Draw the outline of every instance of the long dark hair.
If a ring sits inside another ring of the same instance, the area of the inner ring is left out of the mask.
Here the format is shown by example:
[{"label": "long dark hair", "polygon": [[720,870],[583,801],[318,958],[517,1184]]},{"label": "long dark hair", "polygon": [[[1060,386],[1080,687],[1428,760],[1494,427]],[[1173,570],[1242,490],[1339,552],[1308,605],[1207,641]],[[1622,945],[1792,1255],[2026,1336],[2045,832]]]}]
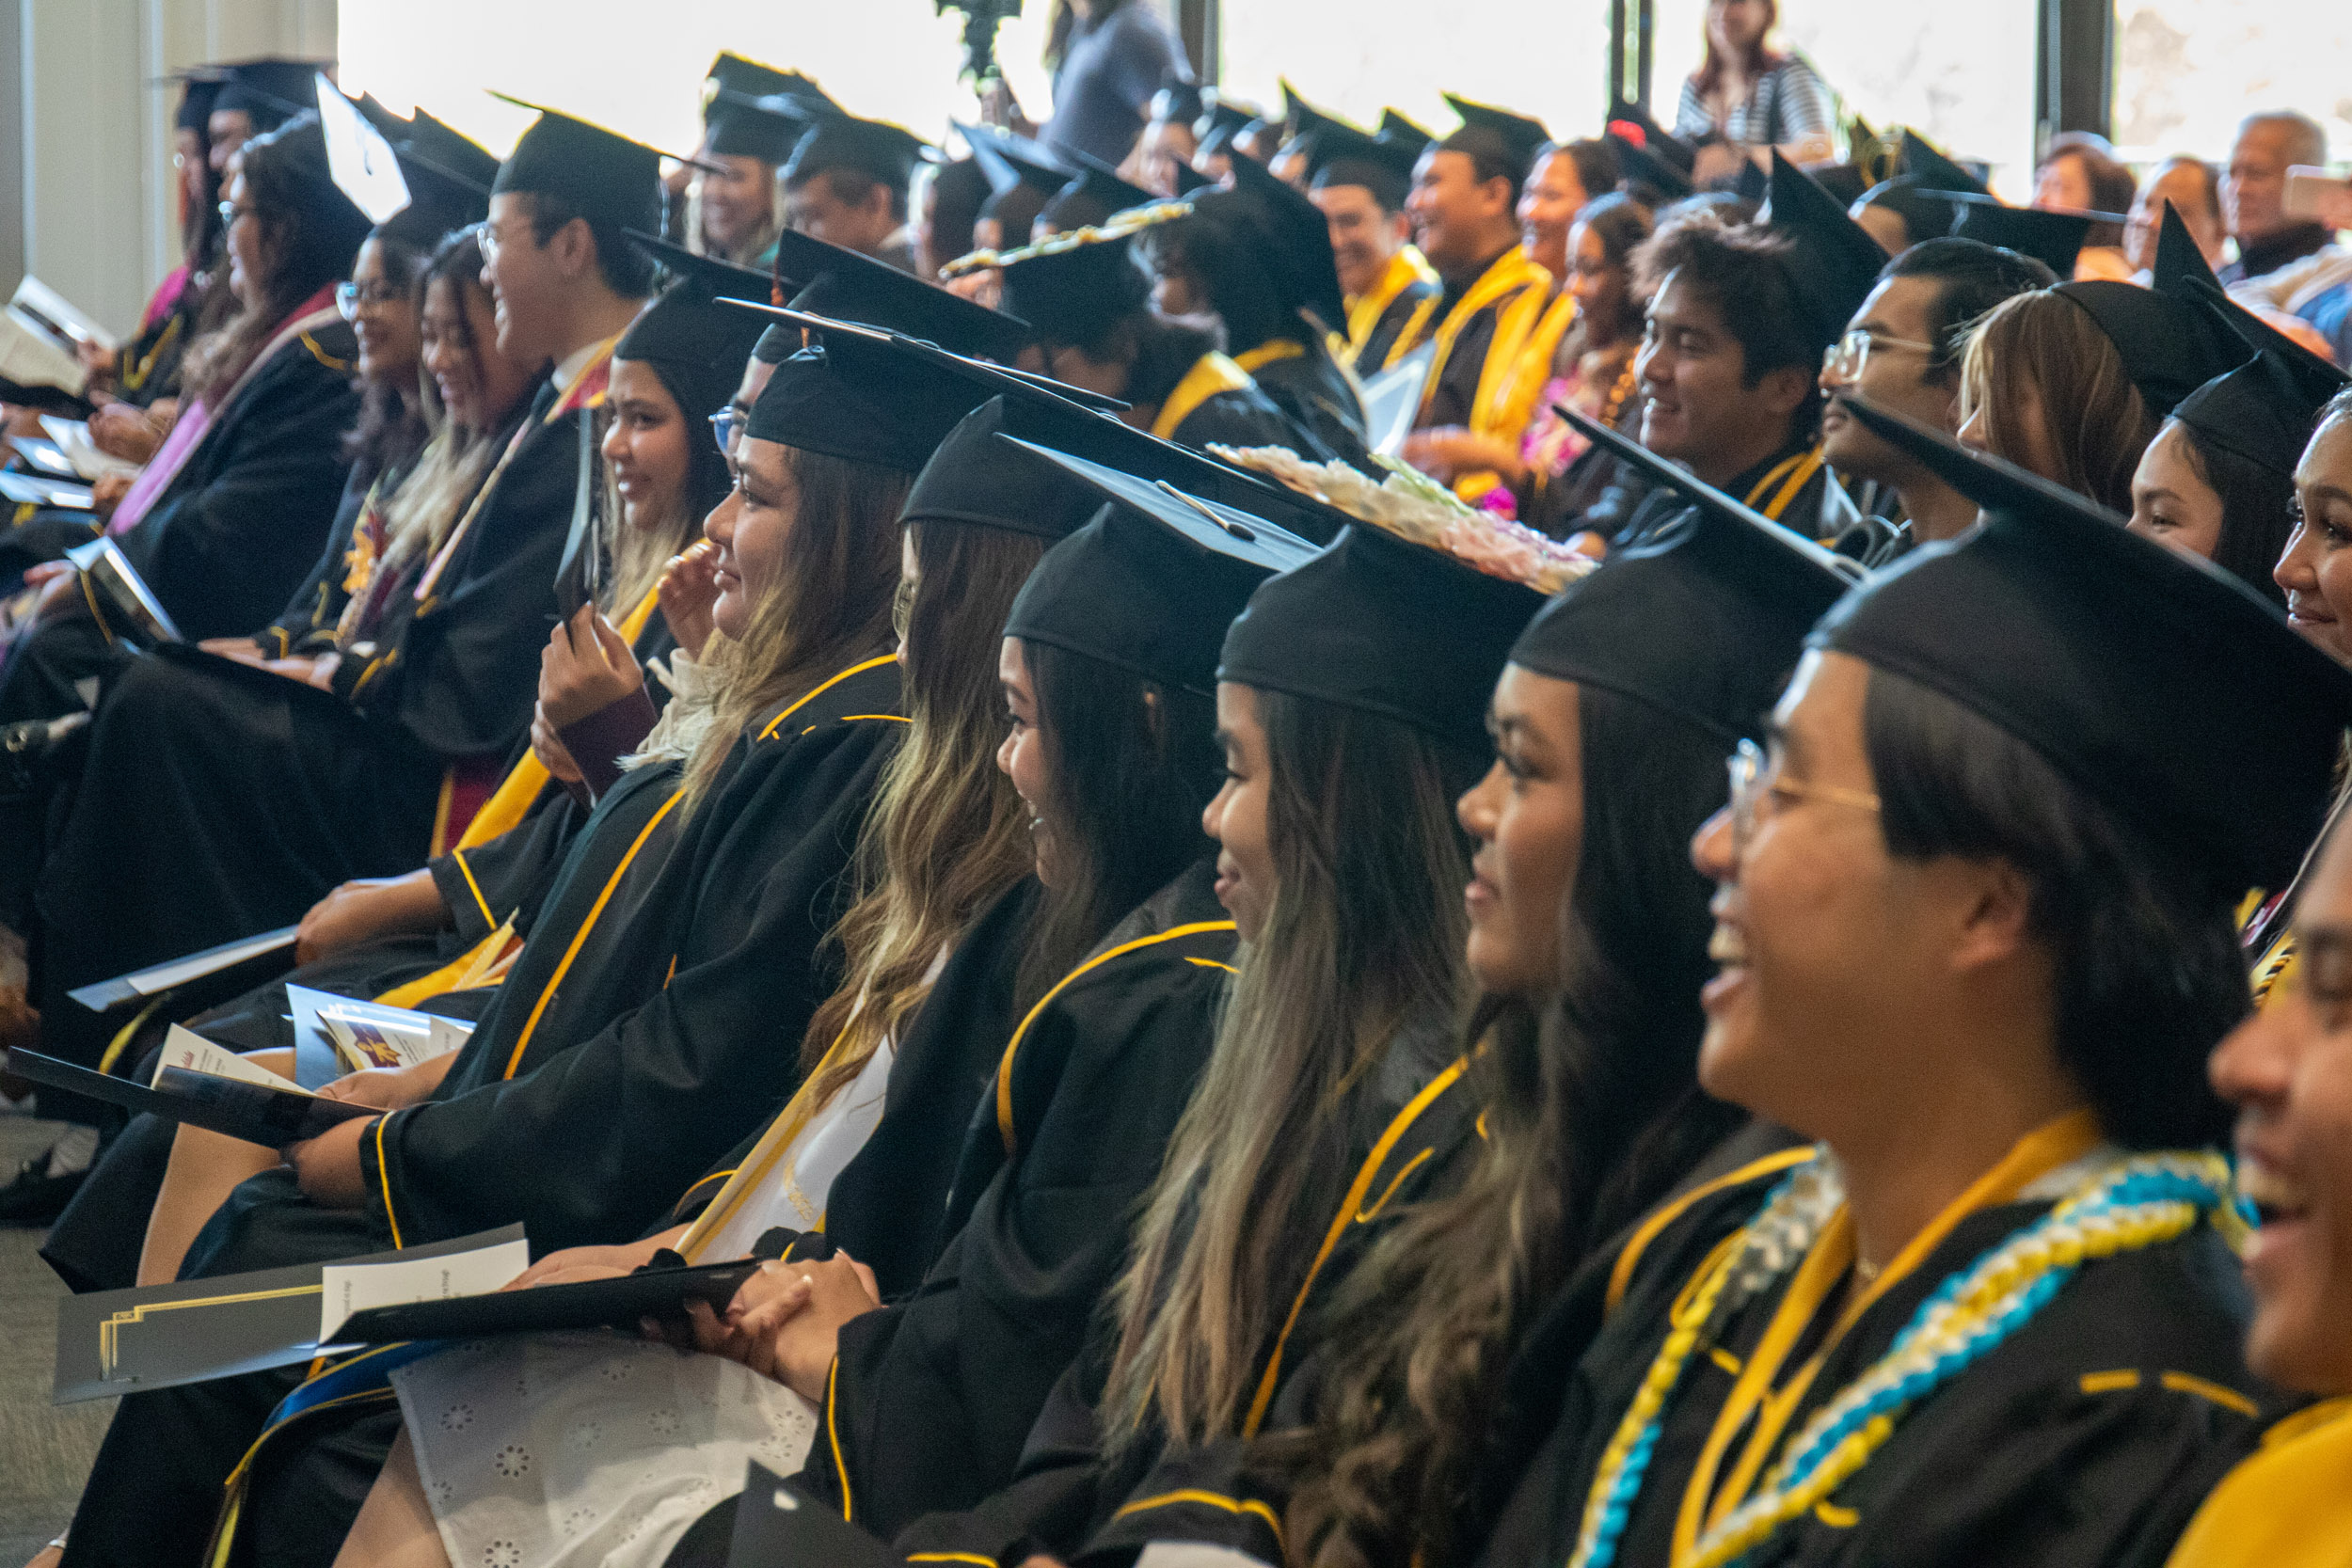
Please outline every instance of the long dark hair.
[{"label": "long dark hair", "polygon": [[1032,640],[1025,647],[1052,785],[1045,800],[1034,801],[1056,848],[1057,886],[1050,887],[1035,922],[1015,990],[1025,1007],[1056,983],[1128,912],[1211,849],[1200,818],[1222,771],[1212,701],[1195,693],[1149,680],[1090,657]]},{"label": "long dark hair", "polygon": [[1401,722],[1336,705],[1262,689],[1254,693],[1270,765],[1267,833],[1277,874],[1264,928],[1244,952],[1205,1076],[1173,1134],[1165,1165],[1138,1228],[1134,1260],[1116,1295],[1120,1332],[1104,1412],[1116,1440],[1133,1439],[1155,1420],[1179,1444],[1241,1432],[1264,1356],[1303,1278],[1302,1227],[1319,1227],[1349,1180],[1362,1095],[1379,1089],[1383,1063],[1398,1041],[1424,1046],[1416,1085],[1445,1067],[1468,986],[1462,893],[1469,863],[1453,805],[1484,764]]},{"label": "long dark hair", "polygon": [[861,835],[855,866],[859,896],[833,934],[845,955],[843,985],[814,1014],[801,1046],[802,1073],[812,1074],[837,1040],[845,1045],[816,1091],[823,1095],[853,1078],[884,1037],[896,1034],[930,992],[927,974],[942,948],[1034,866],[1026,813],[1009,781],[993,762],[1001,736],[998,681],[1002,628],[1017,594],[1046,547],[1040,537],[990,527],[911,521],[917,578],[912,594],[901,590],[896,614],[910,733],[887,765]]},{"label": "long dark hair", "polygon": [[255,295],[217,335],[191,349],[192,365],[183,376],[188,397],[210,397],[233,383],[295,309],[331,282],[347,277],[368,221],[345,200],[319,200],[316,177],[325,166],[324,139],[315,112],[306,112],[275,130],[244,143],[236,159],[272,270],[269,278],[252,280]]},{"label": "long dark hair", "polygon": [[[361,470],[380,475],[399,471],[418,457],[431,433],[427,403],[432,379],[421,370],[404,385],[363,382],[360,415],[345,442],[345,452]],[[369,236],[378,246],[388,282],[405,293],[410,311],[421,313],[428,272],[437,254],[379,226]]]},{"label": "long dark hair", "polygon": [[2296,491],[2293,476],[2206,441],[2194,426],[2181,423],[2191,467],[2223,502],[2223,518],[2212,562],[2284,610],[2286,596],[2272,574],[2293,531]]},{"label": "long dark hair", "polygon": [[1873,667],[1865,704],[1864,733],[1889,854],[1907,861],[1949,856],[2009,861],[2030,884],[2029,929],[2050,954],[2058,1055],[2088,1096],[2107,1138],[2133,1149],[2201,1147],[2226,1138],[2232,1118],[2205,1077],[2206,1056],[2250,1007],[2249,977],[2233,914],[2242,893],[2157,849],[2081,791],[2033,750],[1977,714],[1907,678]]},{"label": "long dark hair", "polygon": [[1531,1319],[1597,1242],[1639,1216],[1742,1117],[1704,1095],[1695,1079],[1712,890],[1689,863],[1688,838],[1724,799],[1722,740],[1634,700],[1580,685],[1584,822],[1581,850],[1563,925],[1563,991],[1543,1007],[1488,997],[1471,1022],[1485,1048],[1471,1062],[1485,1111],[1486,1145],[1460,1190],[1403,1217],[1336,1292],[1323,1336],[1351,1353],[1318,1399],[1311,1428],[1262,1444],[1267,1461],[1302,1476],[1287,1523],[1295,1560],[1331,1565],[1422,1560],[1440,1568],[1463,1559],[1458,1532],[1507,1365]]},{"label": "long dark hair", "polygon": [[787,445],[782,449],[794,481],[795,513],[777,582],[758,602],[740,640],[716,636],[706,658],[723,684],[711,724],[687,765],[685,810],[690,815],[708,797],[722,764],[743,728],[758,714],[807,692],[852,662],[889,649],[901,548],[897,520],[914,476],[901,470]]}]

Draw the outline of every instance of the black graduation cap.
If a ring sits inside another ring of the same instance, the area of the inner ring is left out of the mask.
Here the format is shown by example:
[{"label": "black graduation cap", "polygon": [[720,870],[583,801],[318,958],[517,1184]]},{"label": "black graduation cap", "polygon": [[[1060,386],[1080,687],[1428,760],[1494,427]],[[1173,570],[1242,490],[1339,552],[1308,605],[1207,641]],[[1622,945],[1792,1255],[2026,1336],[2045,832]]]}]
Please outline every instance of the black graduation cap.
[{"label": "black graduation cap", "polygon": [[1486,705],[1515,639],[1544,602],[1541,594],[1522,583],[1481,573],[1437,548],[1414,543],[1375,525],[1354,522],[1313,559],[1265,582],[1225,635],[1218,678],[1320,701],[1396,720],[1467,753],[1483,756],[1490,746],[1483,724]]},{"label": "black graduation cap", "polygon": [[1253,160],[1238,154],[1232,160],[1233,183],[1230,191],[1202,191],[1192,199],[1197,214],[1237,203],[1252,214],[1267,266],[1277,279],[1284,304],[1314,313],[1327,330],[1343,330],[1346,317],[1343,293],[1338,278],[1327,221],[1313,202]]},{"label": "black graduation cap", "polygon": [[1836,340],[1876,282],[1888,259],[1883,247],[1846,213],[1845,206],[1774,149],[1766,222],[1796,245],[1787,270],[1817,340],[1826,344]]},{"label": "black graduation cap", "polygon": [[1055,236],[1000,255],[1002,308],[1030,325],[1041,338],[1061,344],[1091,343],[1116,321],[1147,308],[1152,286],[1132,257],[1133,229],[1082,230]]},{"label": "black graduation cap", "polygon": [[1070,650],[1161,683],[1213,697],[1226,630],[1263,581],[1311,558],[1314,547],[1263,522],[1230,515],[1168,485],[1148,483],[1098,465],[1035,447],[1028,449],[1112,498],[1092,521],[1049,549],[1017,597],[1008,619],[1005,634]]},{"label": "black graduation cap", "polygon": [[801,137],[808,132],[814,116],[779,105],[800,105],[802,102],[785,94],[756,97],[723,89],[706,103],[704,114],[707,130],[704,149],[713,156],[747,156],[771,166],[780,166],[787,160]]},{"label": "black graduation cap", "polygon": [[[913,473],[919,472],[952,429],[991,394],[969,380],[938,374],[931,362],[903,341],[883,333],[799,316],[818,340],[779,363],[751,412],[744,430],[749,436]],[[738,300],[730,307],[776,317],[786,313]]]},{"label": "black graduation cap", "polygon": [[1284,81],[1282,86],[1288,112],[1286,116],[1287,144],[1297,144],[1305,155],[1311,159],[1316,142],[1326,133],[1337,130],[1363,134],[1359,127],[1303,99]]},{"label": "black graduation cap", "polygon": [[828,115],[818,118],[795,145],[781,172],[788,187],[834,169],[849,169],[902,191],[908,185],[914,166],[929,150],[928,145],[905,128],[886,122],[841,115]]},{"label": "black graduation cap", "polygon": [[1048,200],[1038,215],[1056,232],[1102,224],[1117,213],[1164,200],[1158,194],[1122,179],[1110,166],[1082,151],[1073,152],[1080,171]]},{"label": "black graduation cap", "polygon": [[1865,194],[1872,182],[1865,178],[1863,169],[1851,163],[1824,163],[1811,166],[1804,172],[1843,208],[1849,208]]},{"label": "black graduation cap", "polygon": [[1080,425],[1088,417],[1074,409],[1054,414],[1018,413],[1002,394],[981,404],[957,425],[918,476],[900,515],[900,524],[933,522],[994,528],[1051,540],[1064,538],[1090,520],[1103,508],[1100,495],[1056,466],[1012,457],[1000,438],[1016,428],[1037,431],[1040,438],[1050,438],[1060,427]]},{"label": "black graduation cap", "polygon": [[208,131],[209,119],[216,100],[227,81],[226,72],[215,72],[212,68],[200,68],[180,77],[182,93],[175,118],[175,129],[192,131],[204,135]]},{"label": "black graduation cap", "polygon": [[1760,206],[1769,202],[1772,187],[1772,176],[1752,159],[1743,157],[1740,161],[1738,173],[1734,176],[1732,193],[1743,200]]},{"label": "black graduation cap", "polygon": [[1938,149],[1907,127],[1900,134],[1900,162],[1903,174],[1917,179],[1923,188],[1990,196],[1990,189],[1977,174]]},{"label": "black graduation cap", "polygon": [[486,199],[499,171],[499,160],[477,143],[421,108],[415,109],[403,138],[394,144],[413,190],[419,182],[413,174],[420,169],[428,176],[427,183],[436,183],[469,194],[486,212]]},{"label": "black graduation cap", "polygon": [[1912,243],[1951,234],[1955,224],[1956,203],[1922,185],[1916,176],[1901,175],[1877,184],[1865,192],[1854,206],[1882,207],[1896,214],[1901,220]]},{"label": "black graduation cap", "polygon": [[1216,183],[1186,163],[1178,162],[1172,166],[1177,198],[1181,199]]},{"label": "black graduation cap", "polygon": [[877,327],[934,342],[956,353],[1010,361],[1033,337],[1026,322],[1005,311],[991,309],[866,255],[788,229],[777,237],[776,271],[799,284],[788,304],[809,313]]},{"label": "black graduation cap", "polygon": [[1202,91],[1203,112],[1195,125],[1196,135],[1205,142],[1213,131],[1220,132],[1228,138],[1250,123],[1262,118],[1261,112],[1256,106],[1232,97],[1214,87]]},{"label": "black graduation cap", "polygon": [[[1687,178],[1694,171],[1698,149],[1667,130],[1643,105],[1620,99],[1613,104],[1604,121],[1611,127],[1621,121],[1640,131],[1640,143],[1656,157],[1671,165]],[[1614,132],[1623,140],[1634,140]]]},{"label": "black graduation cap", "polygon": [[1425,144],[1414,144],[1408,139],[1369,135],[1349,126],[1325,132],[1317,137],[1308,166],[1310,189],[1357,184],[1370,190],[1384,211],[1393,212],[1401,208],[1411,183],[1414,169]]},{"label": "black graduation cap", "polygon": [[562,112],[494,92],[504,101],[539,114],[500,166],[492,185],[492,195],[510,192],[547,195],[567,203],[583,215],[617,230],[653,230],[659,225],[661,208],[660,165],[661,151]]},{"label": "black graduation cap", "polygon": [[[707,417],[728,405],[739,388],[747,363],[766,328],[760,317],[723,304],[704,276],[689,273],[654,298],[615,342],[613,359],[647,363],[678,406],[691,436],[700,436]],[[725,460],[709,438],[695,438],[689,442],[689,504],[708,508],[723,497],[729,482]]]},{"label": "black graduation cap", "polygon": [[2246,343],[2200,309],[2161,292],[2118,281],[2060,282],[2052,292],[2074,301],[2087,311],[2119,353],[2126,372],[2151,412],[2159,419],[2168,416],[2193,389],[2244,362]]},{"label": "black graduation cap", "polygon": [[1464,131],[1475,129],[1490,132],[1499,136],[1523,179],[1532,165],[1537,149],[1552,140],[1549,131],[1538,120],[1498,106],[1477,103],[1446,92],[1445,101],[1462,119]]},{"label": "black graduation cap", "polygon": [[1602,688],[1629,696],[1729,741],[1758,736],[1813,624],[1851,585],[1848,563],[1602,424],[1569,410],[1561,411],[1579,430],[1655,481],[1690,498],[1692,510],[1637,546],[1614,551],[1599,568],[1556,594],[1510,651],[1510,661],[1541,674]]},{"label": "black graduation cap", "polygon": [[2164,211],[2151,280],[2157,291],[2201,309],[2209,320],[2219,324],[2250,350],[2269,351],[2304,379],[2317,384],[2343,373],[2329,360],[2320,357],[2229,296],[2211,269],[2176,209],[2168,201]]},{"label": "black graduation cap", "polygon": [[2326,375],[2265,349],[2249,363],[2208,382],[2181,401],[2172,416],[2196,432],[2202,444],[2235,453],[2280,476],[2292,477],[2326,404],[2351,384],[2352,379],[2322,362]]},{"label": "black graduation cap", "polygon": [[830,103],[815,84],[796,71],[787,71],[723,50],[713,60],[704,83],[704,119],[707,127],[716,125],[719,108],[730,93],[740,99],[772,95],[811,96]]},{"label": "black graduation cap", "polygon": [[1057,151],[1031,139],[1004,133],[993,128],[955,122],[993,192],[1002,195],[1025,184],[1051,197],[1078,176],[1078,169]]},{"label": "black graduation cap", "polygon": [[308,109],[255,138],[256,142],[264,138],[283,155],[282,166],[292,177],[306,221],[321,230],[321,250],[347,257],[356,251],[373,227],[368,216],[338,184],[333,176],[326,136],[316,109]]},{"label": "black graduation cap", "polygon": [[396,114],[369,92],[364,92],[357,99],[352,101],[359,113],[389,143],[396,146],[406,138],[410,126],[410,119]]},{"label": "black graduation cap", "polygon": [[1613,129],[1605,133],[1605,138],[1616,151],[1623,182],[1629,186],[1647,186],[1667,203],[1693,195],[1696,187],[1685,172],[1672,162]]},{"label": "black graduation cap", "polygon": [[2117,220],[2113,215],[2010,206],[1995,198],[1963,190],[1933,190],[1921,193],[1928,198],[1950,203],[1954,213],[1949,233],[2007,248],[2042,261],[2062,280],[2073,277],[2079,252],[2094,224]]},{"label": "black graduation cap", "polygon": [[274,128],[315,104],[314,76],[323,71],[331,74],[337,63],[332,59],[263,57],[225,65],[226,78],[212,103],[212,112],[244,111],[257,134]]},{"label": "black graduation cap", "polygon": [[1151,117],[1161,121],[1183,123],[1188,127],[1205,113],[1201,86],[1185,72],[1172,68],[1164,73],[1151,106]]},{"label": "black graduation cap", "polygon": [[1920,549],[1845,599],[1817,628],[1811,644],[1851,655],[1941,692],[2028,745],[2178,863],[2204,867],[2226,889],[2285,887],[2323,823],[2343,730],[2352,716],[2352,673],[2294,632],[2270,603],[2218,568],[2130,533],[2121,518],[2025,469],[1963,447],[1937,432],[1849,394],[1844,404],[1867,426],[1984,509],[1985,522],[1957,539]]},{"label": "black graduation cap", "polygon": [[776,282],[769,274],[693,252],[687,247],[640,230],[625,230],[626,236],[674,279],[692,284],[705,297],[742,299],[772,304]]},{"label": "black graduation cap", "polygon": [[1431,133],[1391,107],[1384,108],[1375,131],[1375,136],[1383,140],[1411,147],[1415,160],[1436,139]]}]

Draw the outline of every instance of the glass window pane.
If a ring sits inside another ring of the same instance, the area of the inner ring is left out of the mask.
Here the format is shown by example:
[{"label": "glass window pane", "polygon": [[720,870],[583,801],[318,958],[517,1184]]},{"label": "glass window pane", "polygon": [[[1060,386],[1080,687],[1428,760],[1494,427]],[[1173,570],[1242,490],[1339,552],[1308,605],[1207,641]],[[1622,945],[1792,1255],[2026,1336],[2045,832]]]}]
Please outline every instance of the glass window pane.
[{"label": "glass window pane", "polygon": [[2126,161],[2144,162],[2185,151],[2217,161],[2227,157],[2238,120],[2249,112],[2288,107],[2312,116],[2325,126],[2337,157],[2352,147],[2352,9],[2340,5],[2278,5],[2268,0],[2123,0],[2117,6],[2113,138]]},{"label": "glass window pane", "polygon": [[[1975,0],[1962,6],[1890,5],[1883,0],[1789,0],[1782,6],[1775,47],[1799,51],[1842,99],[1848,115],[1858,115],[1880,130],[1905,124],[1959,156],[1992,163],[1997,189],[2020,201],[2031,194],[2036,0]],[[1703,57],[1706,0],[1655,0],[1653,111],[1669,126],[1685,79],[1698,69]]]},{"label": "glass window pane", "polygon": [[1285,76],[1309,101],[1369,125],[1390,105],[1439,135],[1456,124],[1440,95],[1446,91],[1534,115],[1564,138],[1598,135],[1605,107],[1607,0],[1485,0],[1473,8],[1434,13],[1425,0],[1221,0],[1221,81],[1232,92],[1272,109],[1280,103],[1279,79]]}]

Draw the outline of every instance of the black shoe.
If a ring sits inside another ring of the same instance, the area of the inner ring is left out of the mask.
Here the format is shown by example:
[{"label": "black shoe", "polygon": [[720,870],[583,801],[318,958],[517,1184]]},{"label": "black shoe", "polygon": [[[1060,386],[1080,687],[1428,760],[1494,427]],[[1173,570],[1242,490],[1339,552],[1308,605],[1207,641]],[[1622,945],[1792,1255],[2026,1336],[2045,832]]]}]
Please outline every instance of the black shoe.
[{"label": "black shoe", "polygon": [[46,1228],[60,1215],[88,1175],[88,1166],[61,1176],[49,1174],[53,1151],[45,1151],[35,1159],[24,1163],[15,1179],[0,1189],[0,1226],[29,1228]]}]

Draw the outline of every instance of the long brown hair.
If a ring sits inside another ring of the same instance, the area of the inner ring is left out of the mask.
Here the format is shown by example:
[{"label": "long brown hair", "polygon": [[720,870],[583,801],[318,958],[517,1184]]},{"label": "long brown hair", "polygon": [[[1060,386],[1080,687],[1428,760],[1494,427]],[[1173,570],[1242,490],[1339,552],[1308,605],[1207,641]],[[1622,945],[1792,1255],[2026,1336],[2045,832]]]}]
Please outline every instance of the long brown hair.
[{"label": "long brown hair", "polygon": [[844,983],[815,1013],[801,1043],[802,1072],[811,1074],[838,1040],[843,1045],[813,1091],[826,1096],[854,1077],[884,1037],[896,1035],[929,992],[928,971],[941,950],[1033,865],[1026,811],[993,756],[1002,739],[997,652],[1009,606],[1044,549],[1044,540],[999,529],[910,522],[917,571],[913,594],[901,594],[898,617],[910,732],[889,763],[863,831],[855,862],[860,895],[834,932],[846,956]]},{"label": "long brown hair", "polygon": [[1593,1244],[1644,1212],[1741,1117],[1697,1088],[1698,992],[1707,973],[1710,888],[1689,863],[1688,837],[1723,800],[1721,740],[1631,699],[1579,686],[1585,823],[1576,876],[1563,918],[1563,990],[1542,1008],[1489,997],[1472,1022],[1486,1141],[1460,1190],[1408,1212],[1336,1291],[1323,1337],[1348,1351],[1315,1403],[1312,1427],[1263,1444],[1267,1460],[1303,1479],[1294,1491],[1287,1531],[1296,1561],[1337,1565],[1420,1559],[1444,1568],[1466,1557],[1466,1506],[1510,1357],[1532,1320]]},{"label": "long brown hair", "polygon": [[[1788,57],[1767,47],[1767,41],[1779,21],[1777,0],[1765,0],[1767,19],[1748,57],[1742,64],[1744,73],[1751,86],[1761,76],[1784,63]],[[1718,49],[1712,29],[1703,26],[1704,53],[1702,64],[1692,79],[1692,85],[1702,99],[1710,95],[1719,87],[1726,63]]]},{"label": "long brown hair", "polygon": [[2058,293],[2045,289],[2010,296],[1988,314],[1970,336],[1962,365],[1961,410],[1963,422],[1981,415],[1985,444],[1994,454],[2024,467],[2036,467],[2024,408],[2038,404],[2048,446],[2059,471],[2042,475],[2125,515],[2131,512],[2130,479],[2160,426],[2133,382],[2119,352],[2087,309]]},{"label": "long brown hair", "polygon": [[686,765],[684,809],[690,816],[708,795],[739,733],[759,713],[805,694],[852,662],[888,649],[900,552],[898,517],[914,476],[902,470],[787,446],[782,448],[794,484],[795,516],[786,540],[779,582],[753,608],[751,624],[739,640],[714,634],[707,655],[718,690],[710,723]]},{"label": "long brown hair", "polygon": [[1276,869],[1274,898],[1260,938],[1243,949],[1232,994],[1201,1083],[1179,1123],[1137,1233],[1134,1260],[1115,1294],[1120,1328],[1104,1408],[1116,1441],[1135,1438],[1154,1418],[1174,1442],[1190,1443],[1240,1432],[1264,1356],[1301,1282],[1300,1226],[1317,1227],[1348,1180],[1357,1101],[1399,1039],[1427,1044],[1416,1085],[1440,1070],[1454,1043],[1455,1011],[1468,993],[1462,891],[1469,865],[1453,802],[1475,775],[1479,763],[1396,721],[1279,692],[1255,691],[1270,763],[1267,833]]}]

